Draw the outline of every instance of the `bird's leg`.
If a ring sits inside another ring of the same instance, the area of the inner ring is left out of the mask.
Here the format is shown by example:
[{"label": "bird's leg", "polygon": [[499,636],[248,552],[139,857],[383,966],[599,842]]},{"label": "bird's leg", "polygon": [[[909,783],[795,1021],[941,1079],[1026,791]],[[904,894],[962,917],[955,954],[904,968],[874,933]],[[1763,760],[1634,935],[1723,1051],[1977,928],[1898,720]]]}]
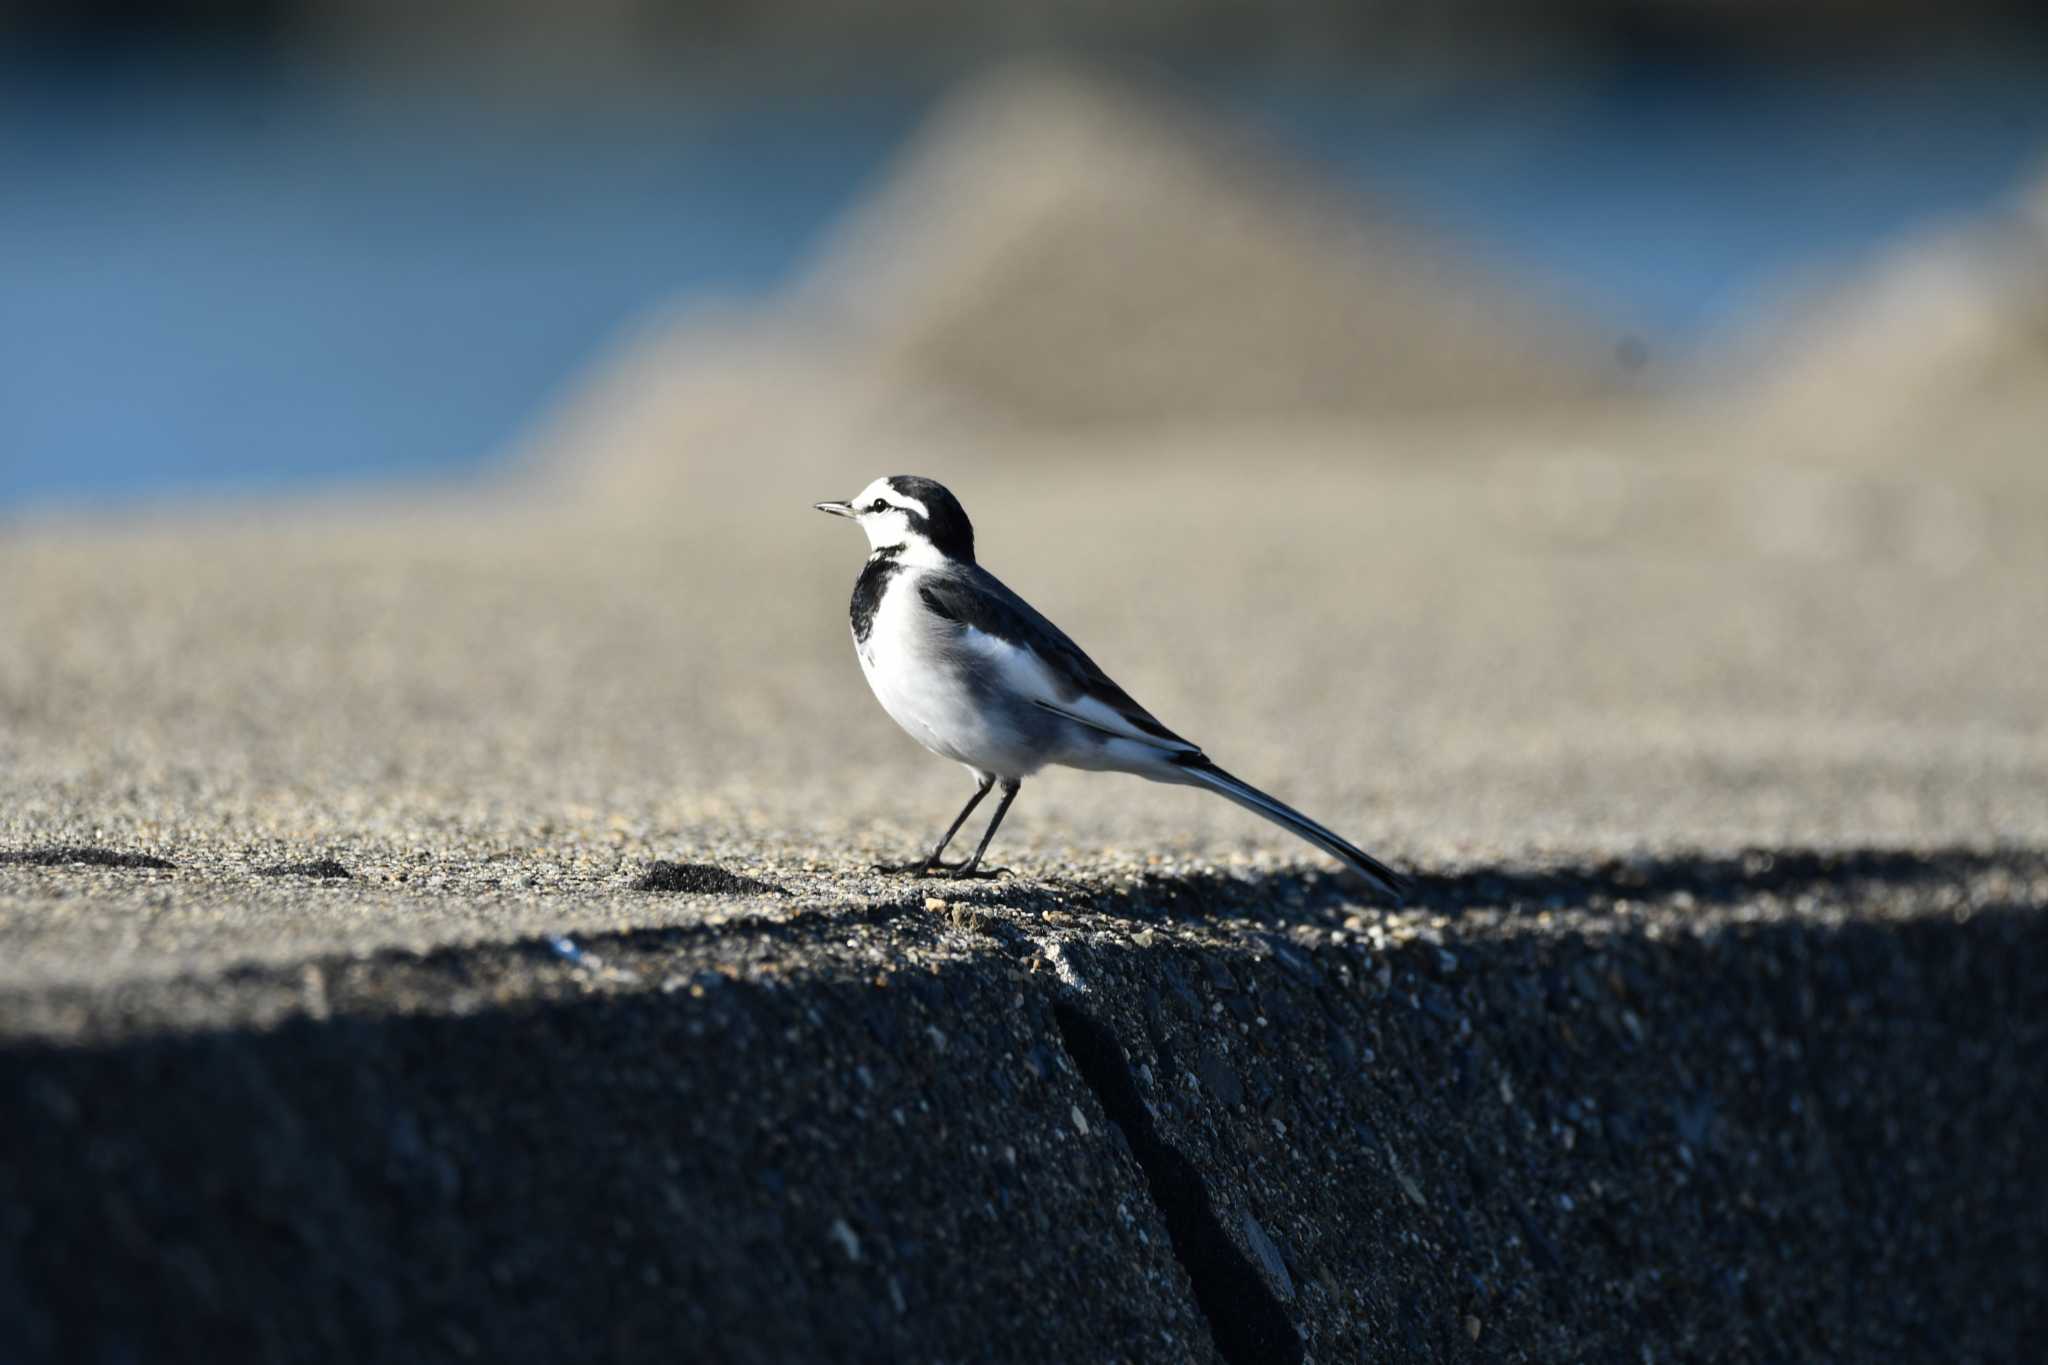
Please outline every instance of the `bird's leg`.
[{"label": "bird's leg", "polygon": [[913,872],[920,876],[929,875],[934,867],[946,867],[940,858],[944,850],[956,833],[994,784],[995,778],[988,777],[981,780],[977,788],[928,856],[899,864],[874,866],[875,871],[894,873]]},{"label": "bird's leg", "polygon": [[999,876],[1008,869],[990,869],[984,872],[980,870],[981,860],[1022,784],[1019,779],[1006,779],[1003,783],[1003,796],[974,854],[965,864],[951,870],[955,876],[965,878]]}]

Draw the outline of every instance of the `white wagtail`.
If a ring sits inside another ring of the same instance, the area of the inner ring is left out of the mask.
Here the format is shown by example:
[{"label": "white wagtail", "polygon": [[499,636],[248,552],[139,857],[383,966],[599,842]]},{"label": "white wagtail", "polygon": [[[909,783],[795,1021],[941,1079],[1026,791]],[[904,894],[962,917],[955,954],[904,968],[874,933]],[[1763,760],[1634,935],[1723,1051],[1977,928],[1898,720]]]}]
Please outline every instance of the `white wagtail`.
[{"label": "white wagtail", "polygon": [[[816,509],[858,521],[873,547],[850,601],[852,634],[863,671],[882,707],[925,748],[968,767],[978,787],[928,857],[881,870],[973,876],[1025,777],[1049,764],[1134,774],[1154,781],[1205,787],[1300,836],[1335,857],[1383,893],[1400,901],[1407,887],[1400,875],[1325,827],[1215,766],[1197,746],[1174,734],[1118,686],[1065,634],[976,562],[972,525],[953,494],[929,478],[898,475],[875,480],[851,502],[817,502]],[[955,865],[941,861],[948,843],[985,795],[1000,782],[1003,797],[973,856]]]}]

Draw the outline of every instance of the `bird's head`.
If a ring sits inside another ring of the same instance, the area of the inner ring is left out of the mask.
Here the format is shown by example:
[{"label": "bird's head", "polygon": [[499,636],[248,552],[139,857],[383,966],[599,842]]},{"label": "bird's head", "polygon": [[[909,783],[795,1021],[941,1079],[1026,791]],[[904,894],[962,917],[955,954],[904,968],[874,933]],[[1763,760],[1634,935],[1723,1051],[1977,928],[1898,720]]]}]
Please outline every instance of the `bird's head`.
[{"label": "bird's head", "polygon": [[850,501],[828,501],[815,504],[816,509],[858,521],[875,551],[907,552],[930,551],[941,557],[967,563],[974,562],[973,528],[962,506],[946,488],[930,479],[912,475],[896,475],[876,479]]}]

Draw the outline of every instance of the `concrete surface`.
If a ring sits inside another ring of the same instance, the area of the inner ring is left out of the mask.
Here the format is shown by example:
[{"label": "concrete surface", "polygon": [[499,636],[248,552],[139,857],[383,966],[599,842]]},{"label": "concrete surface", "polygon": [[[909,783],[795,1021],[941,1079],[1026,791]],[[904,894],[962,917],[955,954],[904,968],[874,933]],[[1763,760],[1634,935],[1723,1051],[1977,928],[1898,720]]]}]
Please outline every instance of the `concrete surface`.
[{"label": "concrete surface", "polygon": [[[1610,429],[1568,441],[1262,430],[1023,450],[821,449],[697,466],[636,506],[453,491],[317,513],[267,505],[133,523],[17,526],[0,543],[0,1151],[0,1311],[11,1359],[1152,1359],[2024,1359],[2044,1302],[2042,1024],[2048,886],[2041,484],[2026,471],[1886,471],[1662,458]],[[1072,773],[1029,783],[995,847],[1006,881],[916,884],[868,870],[928,840],[966,794],[962,776],[898,735],[863,689],[842,616],[861,546],[807,504],[900,466],[946,478],[976,518],[985,558],[1178,731],[1423,880],[1406,912],[1364,904],[1308,848],[1202,794]]]}]

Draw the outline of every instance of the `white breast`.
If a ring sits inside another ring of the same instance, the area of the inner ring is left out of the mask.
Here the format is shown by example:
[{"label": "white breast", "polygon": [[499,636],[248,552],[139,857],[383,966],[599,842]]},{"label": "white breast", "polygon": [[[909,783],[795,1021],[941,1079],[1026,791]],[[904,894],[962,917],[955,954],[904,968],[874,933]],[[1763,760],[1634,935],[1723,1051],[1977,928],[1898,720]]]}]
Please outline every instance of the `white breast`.
[{"label": "white breast", "polygon": [[984,773],[1019,778],[1042,767],[1044,757],[1034,753],[1025,736],[1005,720],[1006,708],[970,687],[957,663],[950,624],[933,616],[917,596],[918,568],[897,573],[886,586],[866,641],[855,641],[863,671],[880,704],[896,723],[927,749]]}]

